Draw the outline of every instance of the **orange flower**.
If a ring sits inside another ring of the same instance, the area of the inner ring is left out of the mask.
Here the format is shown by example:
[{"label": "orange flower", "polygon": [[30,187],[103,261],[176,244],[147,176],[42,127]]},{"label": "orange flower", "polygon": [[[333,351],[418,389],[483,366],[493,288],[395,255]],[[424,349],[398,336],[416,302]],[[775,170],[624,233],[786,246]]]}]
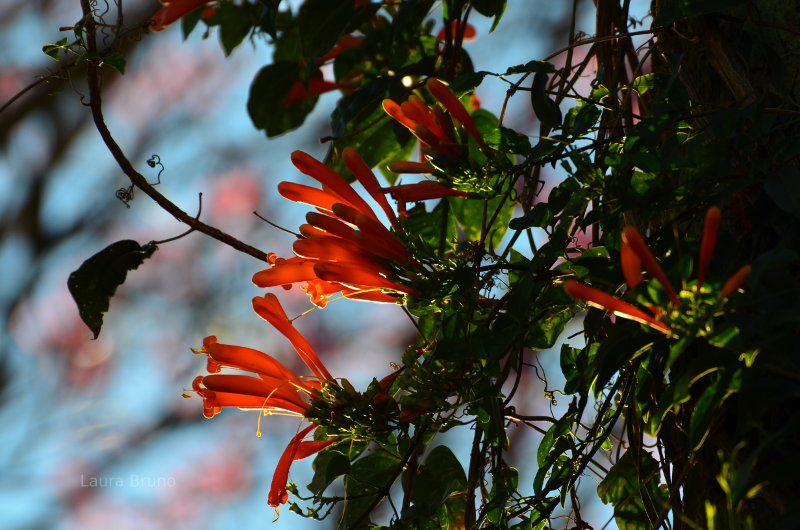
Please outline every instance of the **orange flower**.
[{"label": "orange flower", "polygon": [[659,321],[635,307],[604,292],[579,282],[570,280],[564,283],[564,291],[571,296],[587,303],[595,307],[609,311],[620,317],[627,318],[648,325],[657,330],[668,334],[670,330],[669,326]]},{"label": "orange flower", "polygon": [[341,37],[339,39],[330,51],[316,60],[316,64],[319,66],[337,58],[341,53],[347,50],[356,48],[360,46],[364,38],[348,34]]},{"label": "orange flower", "polygon": [[744,282],[752,271],[751,266],[747,265],[742,267],[727,280],[720,292],[720,298],[726,298],[738,289]]},{"label": "orange flower", "polygon": [[[680,300],[666,275],[640,234],[633,226],[626,226],[623,231],[623,246],[628,246],[635,255],[638,260],[663,287],[672,301],[676,305],[681,305]],[[630,276],[635,276],[634,272],[630,270],[625,273],[626,279]],[[633,266],[633,262],[629,262],[629,267]]]},{"label": "orange flower", "polygon": [[391,194],[394,199],[400,202],[413,202],[450,197],[469,197],[469,193],[445,187],[435,182],[429,181],[421,181],[423,182],[379,188],[381,191]]},{"label": "orange flower", "polygon": [[[216,3],[209,0],[160,0],[160,3],[165,6],[155,13],[151,21],[151,29],[154,31],[162,31],[178,20],[192,12],[211,3]],[[208,19],[215,13],[217,8],[214,6],[209,6],[202,15],[204,19]]]},{"label": "orange flower", "polygon": [[319,380],[332,380],[332,377],[308,342],[291,323],[276,296],[270,292],[261,297],[255,297],[252,302],[255,312],[274,327],[288,339],[303,361],[312,371]]},{"label": "orange flower", "polygon": [[388,169],[395,173],[418,174],[431,174],[434,170],[432,166],[424,162],[402,161],[396,161],[388,164]]},{"label": "orange flower", "polygon": [[707,212],[704,225],[704,232],[702,237],[699,258],[696,289],[700,290],[705,277],[705,274],[711,259],[716,242],[721,213],[719,207],[713,206]]},{"label": "orange flower", "polygon": [[398,297],[385,291],[413,295],[418,294],[416,290],[405,285],[403,278],[423,269],[396,235],[402,233],[402,228],[374,174],[353,148],[346,148],[343,153],[344,163],[384,212],[395,231],[394,233],[383,225],[369,205],[342,176],[304,152],[296,151],[292,154],[292,160],[297,169],[321,183],[321,189],[285,182],[278,184],[279,192],[288,199],[315,206],[320,213],[310,212],[300,230],[303,237],[294,243],[293,248],[296,257],[283,260],[271,254],[268,260],[272,267],[254,274],[253,282],[260,287],[290,286],[296,283],[304,283],[312,302],[319,307],[324,307],[328,296],[338,292],[347,298],[390,303],[397,303]]},{"label": "orange flower", "polygon": [[288,94],[284,99],[284,104],[288,105],[301,101],[317,97],[322,94],[339,89],[350,90],[354,88],[353,84],[345,83],[337,83],[325,80],[320,77],[314,77],[309,80],[307,85],[301,81],[297,81],[291,86]]},{"label": "orange flower", "polygon": [[[307,341],[291,324],[276,297],[269,294],[264,297],[254,298],[253,305],[257,313],[287,337],[301,358],[317,378],[309,379],[298,377],[277,360],[265,353],[249,348],[218,343],[216,337],[210,336],[204,339],[202,349],[195,352],[208,355],[207,369],[210,375],[196,377],[192,385],[195,392],[203,398],[203,415],[210,418],[219,413],[223,407],[234,407],[251,410],[259,410],[267,414],[277,413],[303,417],[310,408],[310,396],[318,395],[322,390],[322,381],[333,381],[332,377]],[[317,453],[335,441],[334,439],[309,441],[303,439],[318,426],[312,423],[292,438],[280,459],[273,478],[268,498],[270,506],[277,506],[287,501],[286,485],[290,466],[295,461]],[[251,375],[219,373],[222,366],[256,374]]]},{"label": "orange flower", "polygon": [[269,506],[276,507],[288,501],[288,494],[286,488],[290,466],[295,461],[303,459],[319,452],[334,442],[334,440],[318,440],[304,441],[304,438],[308,436],[317,426],[312,424],[308,426],[292,438],[283,453],[276,468],[268,498]]},{"label": "orange flower", "polygon": [[[468,23],[461,24],[458,20],[451,20],[451,35],[454,40],[456,39],[459,32],[459,29],[463,27],[463,41],[467,42],[475,39],[477,33],[474,27]],[[437,40],[442,41],[446,40],[446,26],[440,29],[437,35]]]},{"label": "orange flower", "polygon": [[413,95],[405,102],[401,104],[389,99],[383,100],[383,108],[393,118],[412,132],[424,146],[451,158],[457,158],[461,154],[457,143],[455,131],[451,117],[461,124],[483,149],[488,148],[467,111],[458,99],[445,84],[434,78],[429,78],[426,84],[428,90],[439,102],[447,112],[436,106],[432,107],[427,105],[419,98]]},{"label": "orange flower", "polygon": [[[622,272],[628,286],[634,288],[643,282],[642,267],[646,269],[655,280],[659,282],[667,293],[672,303],[671,310],[680,307],[682,302],[660,265],[637,230],[631,226],[624,227],[620,252]],[[670,308],[649,307],[652,314],[648,314],[641,310],[608,294],[576,281],[567,281],[564,286],[565,291],[571,296],[596,307],[610,311],[619,316],[637,321],[667,334],[671,333],[671,327],[660,320],[670,314]],[[711,207],[707,213],[699,253],[697,279],[694,292],[683,290],[682,294],[695,307],[709,306],[709,302],[701,300],[701,289],[715,246],[721,213],[718,207]],[[751,271],[750,265],[740,269],[725,283],[713,305],[726,298],[741,286]],[[708,311],[702,310],[699,315],[708,315]]]},{"label": "orange flower", "polygon": [[402,215],[407,215],[406,202],[412,202],[449,197],[468,197],[469,193],[445,187],[432,181],[424,181],[416,183],[381,188],[381,191],[391,194],[394,199],[398,202],[398,212]]}]

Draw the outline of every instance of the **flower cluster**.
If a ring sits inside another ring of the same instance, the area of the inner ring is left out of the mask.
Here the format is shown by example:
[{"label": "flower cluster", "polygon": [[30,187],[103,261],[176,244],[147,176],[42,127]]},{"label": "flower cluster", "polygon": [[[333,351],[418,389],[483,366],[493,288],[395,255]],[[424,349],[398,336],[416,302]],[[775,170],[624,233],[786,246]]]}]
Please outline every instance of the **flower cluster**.
[{"label": "flower cluster", "polygon": [[[308,342],[290,322],[278,300],[273,294],[253,298],[253,307],[257,314],[268,322],[286,337],[314,376],[310,378],[304,378],[296,375],[270,355],[254,349],[218,343],[216,337],[210,336],[204,339],[202,349],[195,351],[208,356],[207,370],[210,375],[198,376],[193,382],[193,390],[203,398],[204,414],[208,419],[219,413],[223,407],[234,407],[247,410],[259,410],[266,414],[283,414],[304,417],[311,407],[311,400],[322,396],[324,382],[333,382],[333,378]],[[311,424],[299,432],[289,443],[280,459],[274,475],[268,498],[269,505],[274,507],[286,502],[288,497],[286,487],[289,469],[292,462],[311,456],[333,443],[335,439],[319,440],[305,440],[318,425]],[[222,367],[253,373],[256,377],[237,373],[219,373]]]},{"label": "flower cluster", "polygon": [[[319,183],[318,187],[290,182],[279,182],[278,191],[285,199],[313,206],[292,245],[293,257],[282,258],[273,253],[267,254],[268,268],[253,275],[253,283],[262,288],[281,287],[288,289],[298,283],[308,294],[313,305],[324,308],[330,296],[336,294],[353,299],[389,303],[403,302],[405,296],[418,296],[416,282],[430,273],[413,255],[407,246],[403,220],[407,203],[451,197],[468,197],[468,192],[455,190],[432,181],[382,187],[374,173],[354,149],[347,147],[342,152],[343,163],[367,194],[363,196],[341,175],[302,151],[292,152],[291,159],[296,168]],[[211,418],[227,407],[300,417],[310,422],[291,439],[279,461],[269,494],[269,504],[276,507],[286,502],[288,473],[292,462],[315,454],[336,441],[335,434],[319,440],[309,439],[321,416],[328,417],[337,405],[355,398],[368,401],[367,410],[398,409],[389,405],[388,388],[403,368],[380,381],[372,398],[366,398],[338,385],[307,341],[294,327],[274,294],[253,298],[254,311],[287,338],[312,374],[309,378],[296,375],[270,355],[254,349],[219,343],[214,335],[207,337],[198,352],[208,356],[207,375],[197,377],[191,386],[202,399],[204,416]],[[398,114],[408,123],[421,120],[412,127],[419,136],[431,140],[425,144],[452,153],[459,148],[454,127],[443,110],[406,102]],[[481,145],[485,145],[465,109],[454,95],[438,80],[430,80],[427,87]],[[299,87],[290,97],[299,100],[329,89],[329,85],[313,84]],[[402,409],[399,420],[408,421],[426,409]],[[388,194],[398,202],[398,213],[389,205]],[[335,52],[359,43],[347,40]],[[424,115],[411,109],[409,105],[424,111]],[[368,199],[379,208],[370,207]]]},{"label": "flower cluster", "polygon": [[[644,281],[642,267],[661,285],[670,300],[667,308],[649,304],[648,311],[642,310],[607,293],[576,281],[566,281],[563,288],[571,296],[599,308],[612,312],[618,316],[639,322],[666,334],[675,334],[675,327],[687,328],[694,322],[705,321],[709,316],[709,311],[737,290],[745,281],[751,270],[751,266],[745,266],[738,270],[722,287],[717,295],[708,301],[706,293],[702,288],[716,243],[721,213],[718,207],[711,207],[707,213],[699,252],[697,278],[693,288],[684,289],[678,294],[639,232],[633,226],[627,226],[623,232],[620,254],[622,272],[628,287],[633,289]],[[686,312],[681,309],[688,304],[692,310],[687,324]]]},{"label": "flower cluster", "polygon": [[325,307],[328,296],[338,293],[348,298],[377,302],[394,303],[399,301],[398,294],[417,295],[418,291],[409,285],[416,273],[425,270],[414,258],[398,236],[404,233],[400,222],[385,197],[385,191],[403,200],[420,200],[466,194],[432,183],[423,190],[414,184],[381,189],[374,174],[354,149],[346,148],[342,154],[344,163],[382,210],[394,230],[387,229],[369,205],[342,176],[304,152],[296,151],[291,155],[295,168],[321,183],[321,189],[290,182],[281,182],[278,186],[279,194],[290,200],[314,206],[318,212],[309,212],[300,230],[301,237],[293,245],[294,257],[283,259],[271,254],[267,257],[271,267],[254,275],[253,282],[260,287],[290,286],[301,282],[315,305]]},{"label": "flower cluster", "polygon": [[444,108],[428,105],[415,95],[411,95],[406,102],[400,104],[390,99],[383,100],[383,108],[391,117],[404,126],[419,139],[424,149],[441,154],[452,159],[459,157],[461,152],[453,119],[462,125],[469,135],[473,137],[480,147],[485,150],[489,149],[468,112],[457,97],[446,85],[437,79],[431,77],[426,83],[427,89]]}]

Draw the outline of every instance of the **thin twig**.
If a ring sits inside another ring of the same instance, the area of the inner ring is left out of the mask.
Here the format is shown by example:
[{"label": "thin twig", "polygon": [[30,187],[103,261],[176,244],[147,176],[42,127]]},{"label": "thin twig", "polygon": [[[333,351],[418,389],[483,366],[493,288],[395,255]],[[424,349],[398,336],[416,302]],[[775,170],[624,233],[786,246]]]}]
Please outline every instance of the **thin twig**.
[{"label": "thin twig", "polygon": [[[90,97],[89,105],[91,109],[94,122],[98,132],[120,168],[136,187],[140,189],[166,211],[178,220],[195,230],[201,232],[261,261],[266,261],[266,253],[241,241],[226,233],[212,226],[206,224],[186,213],[161,194],[135,169],[113,137],[105,123],[102,111],[102,101],[97,64],[91,59],[86,61],[87,69],[87,79]],[[89,0],[81,0],[81,5],[86,21],[86,38],[87,52],[91,57],[97,54],[96,36],[96,24]]]}]

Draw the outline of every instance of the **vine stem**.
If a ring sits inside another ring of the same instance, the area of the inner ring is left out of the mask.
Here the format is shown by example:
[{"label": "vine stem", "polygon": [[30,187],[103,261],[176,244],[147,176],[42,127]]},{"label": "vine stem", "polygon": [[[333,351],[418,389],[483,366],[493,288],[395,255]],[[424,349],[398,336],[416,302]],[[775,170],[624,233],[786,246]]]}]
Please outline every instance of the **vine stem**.
[{"label": "vine stem", "polygon": [[[104,120],[102,109],[102,102],[97,63],[91,59],[86,61],[87,69],[87,80],[90,98],[89,105],[95,125],[101,137],[120,168],[135,186],[141,190],[172,216],[188,226],[261,261],[266,261],[266,253],[237,239],[215,227],[206,224],[182,210],[148,183],[146,178],[135,169],[111,134]],[[96,35],[96,24],[89,0],[81,0],[82,11],[85,18],[86,40],[87,52],[93,57],[97,52]]]}]

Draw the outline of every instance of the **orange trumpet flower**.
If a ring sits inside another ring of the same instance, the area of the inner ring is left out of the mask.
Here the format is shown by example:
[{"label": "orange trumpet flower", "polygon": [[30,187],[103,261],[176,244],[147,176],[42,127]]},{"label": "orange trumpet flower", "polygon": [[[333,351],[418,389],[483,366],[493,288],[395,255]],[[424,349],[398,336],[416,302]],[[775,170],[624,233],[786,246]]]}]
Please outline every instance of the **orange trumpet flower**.
[{"label": "orange trumpet flower", "polygon": [[281,456],[274,475],[268,497],[268,504],[272,507],[276,507],[288,501],[288,495],[286,487],[288,480],[288,475],[291,464],[295,461],[303,459],[315,454],[332,444],[336,440],[315,440],[307,441],[303,440],[318,426],[312,424],[302,430],[292,438]]},{"label": "orange trumpet flower", "polygon": [[[151,29],[154,31],[162,31],[178,20],[192,12],[211,3],[216,3],[209,0],[159,0],[164,7],[155,13],[151,21]],[[210,18],[217,11],[217,6],[208,6],[201,16],[205,19]]]},{"label": "orange trumpet flower", "polygon": [[[304,152],[296,151],[292,154],[292,160],[297,169],[321,183],[321,189],[287,182],[280,183],[278,189],[285,198],[317,207],[318,212],[307,213],[307,223],[300,227],[301,237],[292,246],[296,257],[282,260],[271,254],[269,260],[271,268],[254,274],[253,282],[260,287],[290,286],[296,283],[301,283],[315,305],[322,308],[326,305],[328,296],[338,292],[348,298],[378,302],[397,303],[398,295],[389,292],[417,295],[416,290],[404,284],[403,277],[409,278],[423,267],[416,261],[398,236],[404,232],[373,172],[353,148],[346,148],[342,154],[344,163],[386,215],[394,231],[383,226],[375,212],[359,193],[340,175]],[[457,192],[438,185],[439,196],[463,196],[465,192]]]},{"label": "orange trumpet flower", "polygon": [[[632,289],[643,282],[642,267],[648,271],[653,278],[661,284],[670,298],[673,309],[682,305],[681,299],[675,291],[665,273],[637,230],[630,226],[624,227],[620,255],[622,271],[628,286]],[[718,207],[712,207],[707,211],[699,253],[697,279],[694,291],[683,291],[682,294],[694,307],[713,306],[728,297],[742,285],[751,271],[751,266],[742,267],[722,287],[715,302],[704,301],[701,297],[701,289],[715,246],[721,213]],[[567,281],[564,286],[565,291],[571,296],[596,307],[610,311],[619,316],[640,322],[666,334],[671,333],[673,327],[660,320],[672,312],[668,309],[653,306],[649,308],[652,314],[648,314],[632,305],[601,291],[576,281]],[[701,310],[700,315],[711,316],[706,310]],[[674,313],[671,322],[675,326],[676,318]]]},{"label": "orange trumpet flower", "polygon": [[[281,414],[303,417],[309,411],[312,398],[323,392],[322,381],[333,381],[332,377],[307,341],[291,324],[276,297],[269,294],[264,297],[255,298],[253,304],[257,313],[287,337],[301,358],[314,374],[315,378],[303,378],[296,375],[270,355],[254,349],[219,343],[214,336],[205,337],[203,347],[194,352],[207,355],[209,375],[196,377],[192,384],[194,391],[203,398],[203,415],[210,419],[226,407],[235,407],[248,410],[259,410],[266,414]],[[287,501],[286,485],[290,466],[295,461],[317,453],[335,441],[334,439],[309,441],[304,440],[318,425],[310,424],[291,439],[280,459],[273,478],[268,498],[270,506],[277,506]],[[236,373],[219,373],[223,366],[255,375]]]},{"label": "orange trumpet flower", "polygon": [[469,114],[458,98],[450,90],[445,84],[434,78],[429,78],[426,84],[427,89],[442,106],[444,111],[437,106],[430,107],[417,97],[412,94],[406,102],[399,104],[389,99],[383,100],[383,108],[389,115],[412,132],[424,146],[451,158],[460,157],[460,150],[457,145],[455,131],[451,117],[461,124],[464,128],[476,141],[483,150],[488,148]]}]

